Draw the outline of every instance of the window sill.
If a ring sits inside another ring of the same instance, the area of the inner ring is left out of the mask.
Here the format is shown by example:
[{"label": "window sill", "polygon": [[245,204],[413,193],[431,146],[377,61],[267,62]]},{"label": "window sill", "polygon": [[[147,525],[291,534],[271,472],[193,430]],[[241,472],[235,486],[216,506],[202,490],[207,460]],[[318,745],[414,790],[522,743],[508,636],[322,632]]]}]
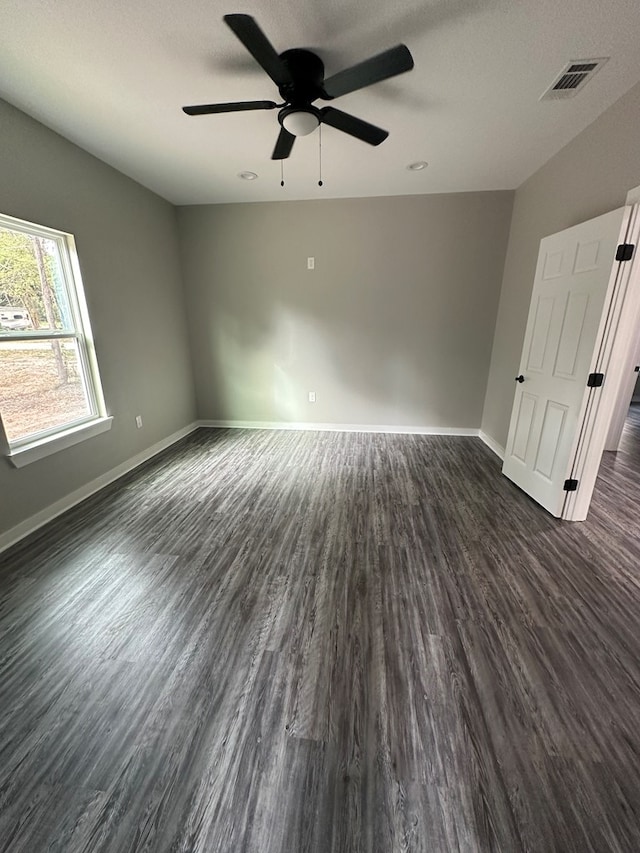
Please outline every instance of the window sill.
[{"label": "window sill", "polygon": [[92,437],[110,430],[114,417],[101,417],[88,422],[47,437],[13,449],[9,449],[7,456],[10,463],[16,468],[20,468],[84,441]]}]

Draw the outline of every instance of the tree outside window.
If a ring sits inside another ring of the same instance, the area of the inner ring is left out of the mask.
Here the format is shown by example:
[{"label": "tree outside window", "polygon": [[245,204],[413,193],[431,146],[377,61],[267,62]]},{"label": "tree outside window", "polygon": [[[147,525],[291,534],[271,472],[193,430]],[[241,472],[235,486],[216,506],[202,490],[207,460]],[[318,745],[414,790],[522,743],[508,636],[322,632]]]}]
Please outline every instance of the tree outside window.
[{"label": "tree outside window", "polygon": [[104,406],[77,260],[72,236],[0,215],[0,413],[5,434],[10,446],[23,444],[104,415]]}]

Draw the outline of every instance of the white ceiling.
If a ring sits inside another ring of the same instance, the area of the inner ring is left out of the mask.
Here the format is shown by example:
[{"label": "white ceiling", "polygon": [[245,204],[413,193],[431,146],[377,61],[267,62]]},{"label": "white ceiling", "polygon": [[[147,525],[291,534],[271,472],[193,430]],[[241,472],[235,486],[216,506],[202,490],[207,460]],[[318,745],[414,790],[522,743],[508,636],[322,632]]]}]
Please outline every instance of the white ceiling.
[{"label": "white ceiling", "polygon": [[[515,188],[640,79],[640,3],[634,0],[303,0],[234,3],[206,0],[4,0],[0,5],[0,96],[128,175],[176,204],[387,195]],[[187,118],[180,109],[183,104],[279,98],[276,88],[221,19],[230,11],[253,14],[278,51],[293,47],[311,47],[323,58],[328,75],[403,41],[412,50],[414,71],[341,98],[333,105],[389,130],[391,136],[376,149],[326,126],[322,129],[324,188],[318,188],[318,134],[298,139],[285,168],[286,188],[280,188],[280,164],[269,159],[279,130],[276,110]],[[612,57],[581,93],[566,101],[540,102],[539,97],[570,59]],[[428,169],[413,174],[404,167],[416,159],[429,161]],[[243,169],[257,172],[260,178],[250,183],[236,177]]]}]

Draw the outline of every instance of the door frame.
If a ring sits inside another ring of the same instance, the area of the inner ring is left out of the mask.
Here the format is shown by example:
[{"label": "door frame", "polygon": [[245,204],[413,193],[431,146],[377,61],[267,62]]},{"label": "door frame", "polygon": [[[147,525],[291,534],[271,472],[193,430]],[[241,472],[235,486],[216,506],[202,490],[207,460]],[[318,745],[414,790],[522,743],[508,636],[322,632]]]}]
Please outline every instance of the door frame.
[{"label": "door frame", "polygon": [[567,492],[560,517],[566,520],[581,521],[586,519],[601,461],[615,405],[620,394],[630,353],[634,349],[640,324],[640,204],[636,203],[632,207],[625,242],[633,244],[635,249],[632,259],[626,262],[618,262],[615,285],[604,309],[592,372],[603,373],[605,377],[602,387],[593,390],[587,400],[569,478],[578,480],[577,491]]},{"label": "door frame", "polygon": [[615,403],[605,445],[605,451],[619,451],[623,432],[630,406],[634,402],[640,402],[640,396],[635,397],[635,390],[638,379],[638,365],[640,365],[640,324],[636,331],[636,343],[635,350],[630,352],[625,366],[626,376],[620,387],[620,392]]},{"label": "door frame", "polygon": [[[640,365],[640,321],[636,333],[636,347],[634,352],[630,353],[627,366],[628,372],[627,379],[621,382],[620,391],[615,404],[605,446],[605,451],[618,451],[620,444],[623,430],[628,415],[629,407],[634,400],[634,392],[638,377],[630,369],[631,365],[635,366]],[[629,191],[626,198],[626,205],[632,205],[640,202],[640,185]],[[640,403],[640,398],[635,400]]]}]

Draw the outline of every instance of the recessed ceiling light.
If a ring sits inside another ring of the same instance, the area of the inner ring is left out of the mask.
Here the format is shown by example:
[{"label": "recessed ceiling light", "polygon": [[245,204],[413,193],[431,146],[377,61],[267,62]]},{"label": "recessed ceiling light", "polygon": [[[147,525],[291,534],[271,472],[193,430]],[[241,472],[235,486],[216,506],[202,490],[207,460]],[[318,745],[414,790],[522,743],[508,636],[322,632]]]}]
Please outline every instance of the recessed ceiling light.
[{"label": "recessed ceiling light", "polygon": [[241,179],[249,181],[252,181],[258,178],[258,176],[256,173],[249,171],[244,171],[238,174],[238,176]]},{"label": "recessed ceiling light", "polygon": [[405,168],[410,171],[420,171],[425,169],[429,164],[425,161],[418,161],[410,164]]}]

